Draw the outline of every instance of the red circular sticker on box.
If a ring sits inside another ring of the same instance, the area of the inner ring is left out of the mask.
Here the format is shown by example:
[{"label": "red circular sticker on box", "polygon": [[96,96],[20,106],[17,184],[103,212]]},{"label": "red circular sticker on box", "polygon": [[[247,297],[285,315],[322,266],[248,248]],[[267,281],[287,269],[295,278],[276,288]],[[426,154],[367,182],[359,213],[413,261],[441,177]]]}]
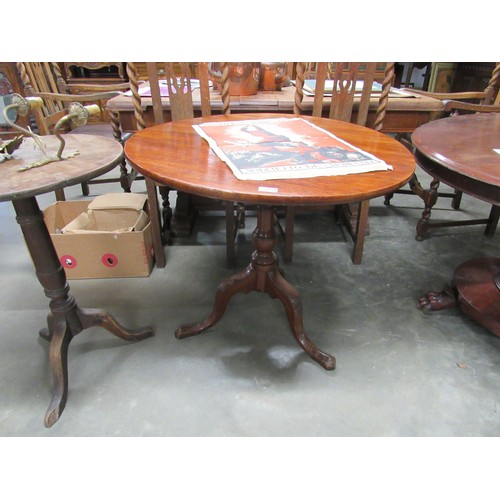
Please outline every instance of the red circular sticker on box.
[{"label": "red circular sticker on box", "polygon": [[102,256],[101,260],[103,264],[107,267],[114,267],[118,264],[118,260],[116,256],[112,254],[108,253]]},{"label": "red circular sticker on box", "polygon": [[67,269],[72,269],[76,267],[77,265],[77,261],[73,256],[69,255],[64,255],[60,257],[60,262],[63,267]]}]

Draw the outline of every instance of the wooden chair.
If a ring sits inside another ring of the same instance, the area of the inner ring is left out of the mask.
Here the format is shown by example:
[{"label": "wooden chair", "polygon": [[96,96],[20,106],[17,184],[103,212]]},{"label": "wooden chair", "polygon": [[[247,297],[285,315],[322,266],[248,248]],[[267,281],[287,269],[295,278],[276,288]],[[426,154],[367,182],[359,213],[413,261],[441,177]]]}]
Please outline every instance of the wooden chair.
[{"label": "wooden chair", "polygon": [[[130,88],[128,83],[99,85],[83,84],[68,84],[64,79],[57,63],[49,62],[18,62],[17,66],[26,96],[41,97],[45,104],[43,108],[34,112],[35,121],[40,135],[47,135],[51,134],[56,123],[65,113],[66,109],[72,101],[84,104],[97,103],[101,109],[101,115],[83,127],[67,132],[112,137],[121,142],[125,139],[121,132],[118,117],[105,110],[105,103],[113,97]],[[126,192],[130,192],[131,185],[136,176],[135,170],[128,171],[125,159],[120,166],[120,178],[98,178],[82,184],[82,192],[85,196],[89,195],[89,184],[96,184],[114,182],[120,182],[122,189]],[[65,200],[64,192],[60,190],[55,193],[58,200]]]},{"label": "wooden chair", "polygon": [[[485,106],[489,107],[493,104],[500,105],[500,63],[497,63],[494,68],[492,74],[486,87],[483,91],[454,92],[446,93],[438,93],[409,88],[405,88],[405,91],[441,100],[444,104],[443,112],[434,119],[442,118],[462,112],[480,112],[480,106]],[[401,189],[389,194],[385,195],[385,205],[389,205],[394,194],[404,194],[417,195],[422,198],[424,191],[418,180],[417,174],[414,174],[409,182],[409,189]],[[462,197],[462,193],[456,190],[452,193],[438,193],[439,197],[452,199],[452,209],[459,210]],[[411,134],[397,134],[396,138],[405,145],[414,154],[414,149],[411,140]]]},{"label": "wooden chair", "polygon": [[[176,63],[168,62],[162,63],[150,62],[146,64],[155,124],[176,120],[194,118],[195,114],[209,117],[212,113],[212,106],[210,98],[208,63]],[[170,231],[172,213],[168,198],[171,190],[169,186],[160,185],[149,179],[146,179],[147,190],[153,227],[153,241],[156,254],[163,253],[163,244],[167,239],[166,233]],[[237,228],[240,223],[241,210],[232,202],[215,201],[206,199],[210,209],[219,209],[225,211],[226,227],[226,260],[229,267],[234,266],[234,242]],[[146,124],[142,102],[137,81],[137,69],[135,63],[127,63],[127,71],[131,85],[135,119],[139,130],[146,128]],[[222,114],[230,114],[230,98],[227,84],[227,71],[223,71],[221,84]],[[188,218],[191,210],[191,198],[183,193],[177,192],[176,211]],[[193,104],[193,94],[191,82],[193,71],[197,71],[199,83],[200,111],[195,111]],[[168,111],[163,108],[160,89],[159,78],[166,82],[170,107]],[[162,198],[162,215],[160,217],[157,187]]]},{"label": "wooden chair", "polygon": [[[296,63],[296,87],[294,113],[298,115],[302,114],[302,107],[304,80],[313,74],[315,78],[315,92],[312,115],[317,116],[324,116],[326,111],[328,118],[346,121],[352,121],[366,127],[370,102],[373,98],[372,86],[375,81],[377,70],[380,74],[380,63],[319,63]],[[354,205],[343,205],[335,208],[345,224],[353,240],[352,263],[361,264],[365,236],[368,224],[369,199]],[[386,109],[390,89],[394,76],[394,63],[383,63],[383,71],[382,90],[378,94],[378,100],[376,116],[373,126],[374,130],[381,130]],[[289,264],[292,260],[294,224],[297,208],[287,206],[284,234],[284,262]],[[337,88],[328,99],[324,94],[326,80],[333,80],[333,89]],[[361,90],[356,90],[356,82],[363,82]],[[354,109],[355,95],[358,106]]]}]

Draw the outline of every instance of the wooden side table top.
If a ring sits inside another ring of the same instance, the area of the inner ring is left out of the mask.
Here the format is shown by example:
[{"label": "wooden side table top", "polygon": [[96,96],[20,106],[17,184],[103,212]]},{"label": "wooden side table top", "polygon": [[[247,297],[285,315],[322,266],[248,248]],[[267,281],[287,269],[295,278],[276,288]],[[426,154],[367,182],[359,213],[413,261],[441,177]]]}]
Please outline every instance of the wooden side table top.
[{"label": "wooden side table top", "polygon": [[[115,139],[89,135],[77,134],[66,134],[64,138],[66,142],[63,157],[73,151],[80,152],[76,156],[22,172],[17,171],[22,167],[34,161],[41,159],[43,155],[39,148],[35,148],[33,138],[26,138],[20,148],[13,153],[13,158],[0,164],[1,181],[0,186],[0,201],[5,201],[31,197],[83,182],[107,172],[119,163],[123,157],[123,147]],[[56,136],[42,136],[42,140],[50,153],[57,153],[60,143]]]},{"label": "wooden side table top", "polygon": [[279,118],[292,118],[286,114],[257,114],[222,115],[171,122],[147,128],[133,135],[125,144],[125,155],[138,171],[158,182],[188,193],[223,200],[272,205],[312,205],[346,203],[373,198],[395,190],[409,180],[414,171],[414,158],[405,147],[389,136],[354,124],[322,118],[300,117],[326,130],[353,145],[372,154],[392,166],[393,170],[357,174],[299,179],[289,179],[258,181],[243,181],[236,178],[230,169],[211,149],[207,142],[193,128],[193,124],[205,122]]}]

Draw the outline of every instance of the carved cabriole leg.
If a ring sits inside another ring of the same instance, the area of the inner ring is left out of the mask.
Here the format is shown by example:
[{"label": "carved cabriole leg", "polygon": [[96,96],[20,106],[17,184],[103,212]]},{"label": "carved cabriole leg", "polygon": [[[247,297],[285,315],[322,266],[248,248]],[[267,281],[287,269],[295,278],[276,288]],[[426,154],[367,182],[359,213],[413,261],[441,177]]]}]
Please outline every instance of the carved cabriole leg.
[{"label": "carved cabriole leg", "polygon": [[280,299],[284,305],[293,334],[299,344],[308,355],[326,369],[331,370],[335,368],[335,358],[319,350],[309,339],[303,329],[302,312],[300,297],[296,289],[284,279],[279,270],[275,253],[273,251],[276,241],[274,225],[274,207],[259,207],[257,226],[254,232],[254,240],[255,250],[252,255],[251,262],[246,269],[222,282],[217,289],[213,310],[210,316],[204,321],[194,325],[185,325],[178,328],[175,333],[176,338],[182,338],[199,334],[217,323],[222,317],[230,299],[238,292],[247,293],[252,291],[268,293],[271,297]]},{"label": "carved cabriole leg", "polygon": [[60,263],[35,197],[13,201],[17,221],[21,227],[26,243],[35,267],[37,277],[44,290],[46,296],[50,299],[50,312],[47,318],[48,329],[40,331],[41,336],[50,341],[49,352],[49,358],[53,379],[53,396],[45,417],[45,426],[50,427],[58,420],[65,406],[67,398],[68,384],[67,351],[71,339],[83,330],[92,326],[101,326],[120,338],[127,340],[141,340],[154,334],[153,329],[149,327],[135,330],[128,330],[122,327],[112,316],[102,310],[94,309],[79,309],[74,298],[69,293],[70,288],[66,280],[66,275]]},{"label": "carved cabriole leg", "polygon": [[49,362],[51,367],[53,379],[53,386],[52,397],[44,419],[46,427],[51,427],[60,417],[66,405],[68,390],[68,368],[67,357],[69,344],[73,336],[64,317],[61,317],[54,321],[54,327],[51,333],[51,337],[49,349]]},{"label": "carved cabriole leg", "polygon": [[303,325],[302,305],[298,291],[289,283],[288,283],[280,273],[275,272],[268,275],[268,293],[273,297],[280,299],[285,308],[291,329],[295,338],[304,351],[308,353],[310,357],[316,361],[327,370],[331,370],[335,369],[336,363],[335,357],[320,350],[313,344],[306,334]]},{"label": "carved cabriole leg", "polygon": [[176,338],[180,339],[191,336],[197,335],[216,324],[221,319],[232,296],[239,292],[247,293],[254,290],[255,280],[254,271],[250,265],[246,269],[220,283],[217,289],[216,293],[214,306],[211,314],[207,319],[197,324],[191,325],[184,325],[177,328],[175,332]]}]

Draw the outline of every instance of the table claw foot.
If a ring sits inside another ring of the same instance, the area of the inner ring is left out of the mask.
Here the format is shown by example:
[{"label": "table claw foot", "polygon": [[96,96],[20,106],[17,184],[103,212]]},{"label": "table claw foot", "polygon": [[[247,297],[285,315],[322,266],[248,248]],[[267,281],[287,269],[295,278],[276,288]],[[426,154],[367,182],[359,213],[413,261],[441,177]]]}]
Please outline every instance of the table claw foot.
[{"label": "table claw foot", "polygon": [[457,303],[456,296],[451,287],[445,286],[441,292],[436,292],[430,291],[425,295],[419,298],[417,308],[424,311],[429,312],[442,310],[454,307]]},{"label": "table claw foot", "polygon": [[100,309],[78,309],[78,316],[84,329],[97,326],[105,329],[114,335],[126,341],[139,341],[150,337],[154,335],[154,328],[151,326],[135,329],[127,329],[117,322],[115,318],[110,314]]}]

